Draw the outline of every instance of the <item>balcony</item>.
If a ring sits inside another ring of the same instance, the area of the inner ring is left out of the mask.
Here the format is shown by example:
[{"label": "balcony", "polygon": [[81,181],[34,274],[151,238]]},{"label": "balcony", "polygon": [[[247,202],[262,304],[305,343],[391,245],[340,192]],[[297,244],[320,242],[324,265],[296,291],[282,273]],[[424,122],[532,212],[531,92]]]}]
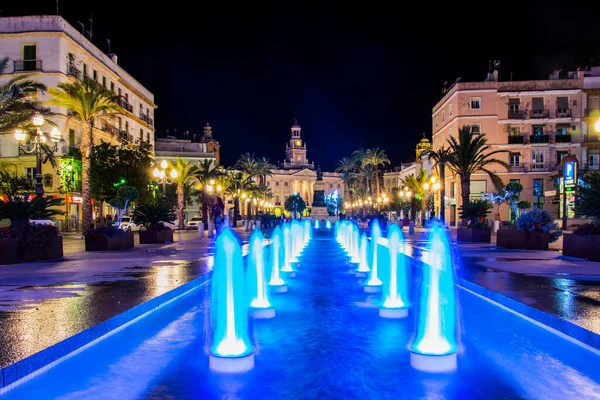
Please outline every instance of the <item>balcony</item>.
[{"label": "balcony", "polygon": [[585,163],[579,165],[579,169],[583,170],[584,171],[596,171],[600,170],[600,165],[597,163]]},{"label": "balcony", "polygon": [[572,111],[570,108],[567,108],[563,109],[557,109],[556,112],[556,118],[568,118],[572,117]]},{"label": "balcony", "polygon": [[593,116],[597,116],[599,113],[600,115],[600,109],[596,108],[585,108],[584,111],[584,116],[586,117]]},{"label": "balcony", "polygon": [[38,71],[42,71],[42,60],[15,60],[14,62],[13,60],[14,66],[14,71],[17,72]]},{"label": "balcony", "polygon": [[67,68],[67,74],[68,76],[72,76],[79,80],[83,79],[82,78],[82,74],[80,70],[78,69],[73,65],[69,65]]},{"label": "balcony", "polygon": [[530,116],[530,118],[534,119],[538,119],[549,118],[549,110],[545,109],[540,109],[542,110],[532,110]]},{"label": "balcony", "polygon": [[508,143],[511,144],[523,144],[524,142],[524,137],[521,135],[511,135],[513,136],[508,136]]},{"label": "balcony", "polygon": [[508,119],[525,119],[527,115],[527,112],[522,110],[509,110],[508,113]]},{"label": "balcony", "polygon": [[509,172],[527,172],[524,165],[509,165]]},{"label": "balcony", "polygon": [[549,143],[550,141],[550,136],[548,135],[530,135],[530,143]]},{"label": "balcony", "polygon": [[551,171],[555,169],[555,163],[552,163],[548,162],[546,163],[531,163],[530,166],[530,172],[544,172]]},{"label": "balcony", "polygon": [[140,113],[140,119],[150,125],[153,126],[153,119],[148,115],[147,115]]},{"label": "balcony", "polygon": [[572,140],[570,133],[565,135],[556,135],[555,138],[555,143],[570,143]]},{"label": "balcony", "polygon": [[130,112],[132,112],[133,108],[133,106],[127,102],[124,98],[120,98],[118,101],[118,105]]}]

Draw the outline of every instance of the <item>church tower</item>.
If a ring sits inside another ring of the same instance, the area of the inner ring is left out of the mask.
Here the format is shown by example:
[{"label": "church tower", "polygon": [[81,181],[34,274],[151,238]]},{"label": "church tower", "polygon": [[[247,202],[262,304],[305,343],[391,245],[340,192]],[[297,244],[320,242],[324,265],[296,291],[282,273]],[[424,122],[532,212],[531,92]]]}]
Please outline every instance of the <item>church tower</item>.
[{"label": "church tower", "polygon": [[290,168],[305,168],[314,169],[314,164],[307,161],[307,154],[306,143],[304,143],[301,137],[301,127],[295,119],[291,129],[291,137],[289,141],[286,145],[286,158],[283,167],[287,169]]}]

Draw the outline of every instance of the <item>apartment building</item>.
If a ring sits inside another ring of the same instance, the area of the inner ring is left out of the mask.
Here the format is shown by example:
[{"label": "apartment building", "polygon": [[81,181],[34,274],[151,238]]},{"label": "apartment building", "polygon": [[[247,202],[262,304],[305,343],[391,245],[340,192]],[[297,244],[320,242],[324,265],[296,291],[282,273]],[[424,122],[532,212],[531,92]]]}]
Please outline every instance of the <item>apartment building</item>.
[{"label": "apartment building", "polygon": [[[489,168],[499,175],[505,184],[511,181],[519,181],[524,188],[520,199],[530,201],[533,207],[546,209],[558,217],[560,212],[553,202],[555,198],[555,178],[560,160],[567,155],[571,154],[576,156],[582,169],[587,168],[585,143],[586,135],[585,113],[587,98],[584,88],[584,71],[570,72],[566,78],[559,79],[559,73],[555,72],[546,80],[499,82],[497,70],[488,74],[488,78],[481,82],[458,82],[451,86],[433,109],[432,116],[433,146],[435,150],[447,145],[448,137],[457,136],[460,127],[470,125],[476,134],[485,134],[492,149],[507,151],[496,156],[510,165],[508,169],[498,165]],[[452,223],[459,220],[460,193],[460,181],[448,172],[445,182],[448,208],[446,212],[447,223]],[[483,193],[496,190],[486,173],[476,173],[471,176],[471,199],[481,198]],[[506,220],[511,217],[509,207],[500,207],[501,219]]]},{"label": "apartment building", "polygon": [[[60,83],[78,80],[93,80],[120,96],[120,104],[126,110],[125,114],[103,123],[98,123],[93,132],[93,142],[103,141],[114,143],[120,138],[134,143],[143,141],[154,145],[154,111],[156,107],[153,94],[118,65],[117,55],[105,54],[89,40],[59,15],[46,16],[0,17],[0,58],[9,57],[9,66],[0,76],[0,82],[5,82],[18,75],[25,74],[31,79],[45,84],[48,88],[55,87]],[[76,225],[80,214],[80,198],[77,185],[67,191],[61,181],[61,161],[55,169],[49,163],[43,164],[44,187],[46,194],[64,196],[66,200],[67,221]],[[57,157],[62,160],[67,158],[73,149],[78,149],[83,127],[74,118],[70,118],[66,109],[54,107],[53,111],[57,113],[52,119],[61,133],[63,141],[58,144]],[[0,162],[18,173],[33,177],[35,173],[35,156],[23,153],[12,136],[7,135],[0,138]],[[48,93],[37,93],[38,99],[43,102],[49,99]],[[42,130],[50,129],[47,123]]]}]

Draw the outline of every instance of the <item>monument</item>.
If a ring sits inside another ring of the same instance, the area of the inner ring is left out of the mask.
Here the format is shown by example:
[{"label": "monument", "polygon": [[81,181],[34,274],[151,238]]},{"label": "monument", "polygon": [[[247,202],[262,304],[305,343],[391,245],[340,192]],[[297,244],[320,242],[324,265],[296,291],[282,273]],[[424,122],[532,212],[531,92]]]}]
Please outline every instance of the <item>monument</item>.
[{"label": "monument", "polygon": [[316,180],[314,186],[312,207],[310,216],[314,219],[327,219],[329,216],[325,202],[325,184],[323,181],[323,175],[321,171],[319,166],[317,166],[316,175],[317,175]]}]

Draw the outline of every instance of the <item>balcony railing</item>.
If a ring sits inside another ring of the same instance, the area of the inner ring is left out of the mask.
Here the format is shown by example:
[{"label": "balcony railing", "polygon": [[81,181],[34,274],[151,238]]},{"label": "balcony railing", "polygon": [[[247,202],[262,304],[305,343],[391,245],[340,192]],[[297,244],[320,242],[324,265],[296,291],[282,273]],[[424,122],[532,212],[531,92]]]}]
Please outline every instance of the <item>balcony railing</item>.
[{"label": "balcony railing", "polygon": [[508,143],[511,144],[523,144],[524,142],[524,137],[520,135],[511,135],[513,136],[508,136]]},{"label": "balcony railing", "polygon": [[509,168],[509,172],[527,172],[524,165],[510,165]]},{"label": "balcony railing", "polygon": [[511,119],[525,119],[527,115],[527,112],[522,110],[509,110],[508,113],[508,118]]},{"label": "balcony railing", "polygon": [[555,138],[555,143],[570,143],[572,140],[570,133],[565,135],[556,135]]},{"label": "balcony railing", "polygon": [[550,141],[550,136],[548,135],[530,135],[530,143],[549,143]]},{"label": "balcony railing", "polygon": [[530,116],[532,118],[549,118],[549,110],[543,109],[541,110],[532,110]]},{"label": "balcony railing", "polygon": [[557,109],[556,112],[556,118],[568,118],[572,117],[572,111],[570,108],[567,108],[563,109]]},{"label": "balcony railing", "polygon": [[584,111],[584,116],[587,117],[592,116],[590,115],[598,116],[596,115],[600,114],[600,109],[596,108],[585,108]]},{"label": "balcony railing", "polygon": [[68,76],[72,76],[79,80],[81,80],[82,74],[80,70],[78,69],[73,65],[69,65],[67,69],[67,74]]},{"label": "balcony railing", "polygon": [[148,115],[140,113],[140,119],[150,125],[153,126],[153,119]]},{"label": "balcony railing", "polygon": [[14,63],[14,71],[16,72],[35,71],[41,71],[42,69],[42,60],[16,60],[12,63]]},{"label": "balcony railing", "polygon": [[130,112],[132,112],[133,108],[133,106],[127,102],[124,98],[120,98],[118,101],[118,103],[121,107]]},{"label": "balcony railing", "polygon": [[596,171],[600,170],[600,164],[596,163],[590,164],[592,163],[584,163],[579,165],[579,169],[586,171]]},{"label": "balcony railing", "polygon": [[529,167],[530,172],[542,171],[551,171],[555,169],[555,163],[551,162],[546,162],[544,163],[531,163]]}]

